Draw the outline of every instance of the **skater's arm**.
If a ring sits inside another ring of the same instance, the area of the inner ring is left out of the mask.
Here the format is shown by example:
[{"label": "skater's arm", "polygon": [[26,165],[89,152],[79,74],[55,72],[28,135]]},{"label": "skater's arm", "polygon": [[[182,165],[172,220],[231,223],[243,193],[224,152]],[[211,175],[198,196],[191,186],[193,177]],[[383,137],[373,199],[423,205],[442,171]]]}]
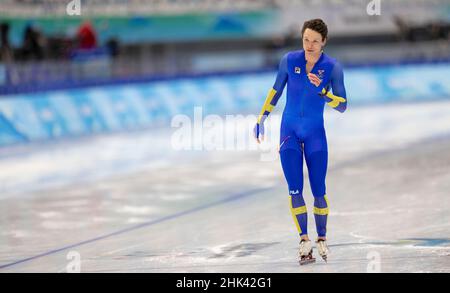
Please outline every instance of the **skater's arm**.
[{"label": "skater's arm", "polygon": [[328,105],[333,108],[342,113],[346,110],[347,104],[346,92],[344,82],[344,77],[342,68],[340,64],[336,63],[334,66],[331,77],[331,81],[332,93],[323,88],[322,93]]},{"label": "skater's arm", "polygon": [[268,93],[261,111],[258,117],[258,124],[262,124],[267,117],[271,112],[281,96],[286,83],[288,78],[287,67],[287,54],[283,56],[283,57],[279,64],[279,68],[276,80],[273,86]]},{"label": "skater's arm", "polygon": [[254,135],[258,143],[260,142],[259,137],[261,136],[262,139],[264,139],[264,122],[265,120],[271,112],[281,96],[286,83],[288,78],[287,63],[287,54],[283,56],[283,57],[279,64],[279,68],[277,76],[275,83],[268,93],[261,111],[258,117],[257,122],[254,128]]}]

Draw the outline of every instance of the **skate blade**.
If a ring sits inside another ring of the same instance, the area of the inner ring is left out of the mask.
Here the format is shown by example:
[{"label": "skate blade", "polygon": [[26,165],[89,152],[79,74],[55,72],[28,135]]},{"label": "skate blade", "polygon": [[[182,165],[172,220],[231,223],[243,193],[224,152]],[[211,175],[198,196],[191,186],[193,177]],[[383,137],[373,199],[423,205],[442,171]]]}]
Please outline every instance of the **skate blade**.
[{"label": "skate blade", "polygon": [[324,261],[327,263],[327,259],[328,255],[326,254],[322,254],[324,255],[320,255],[320,256],[323,260]]},{"label": "skate blade", "polygon": [[301,266],[304,265],[308,264],[315,263],[316,259],[315,258],[312,258],[308,259],[300,260],[299,263]]}]

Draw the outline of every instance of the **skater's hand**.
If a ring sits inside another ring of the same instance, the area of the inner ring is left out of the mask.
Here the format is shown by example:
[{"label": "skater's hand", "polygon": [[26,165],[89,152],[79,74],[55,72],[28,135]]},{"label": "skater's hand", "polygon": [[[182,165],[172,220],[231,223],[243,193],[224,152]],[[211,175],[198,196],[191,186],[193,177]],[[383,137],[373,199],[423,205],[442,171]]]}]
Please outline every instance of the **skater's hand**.
[{"label": "skater's hand", "polygon": [[309,73],[307,76],[311,83],[312,83],[317,87],[321,84],[322,80],[317,77],[318,76],[312,73]]},{"label": "skater's hand", "polygon": [[256,123],[256,124],[253,131],[254,132],[254,136],[256,139],[258,144],[260,141],[259,137],[261,137],[261,140],[264,140],[264,123],[262,122],[260,123]]}]

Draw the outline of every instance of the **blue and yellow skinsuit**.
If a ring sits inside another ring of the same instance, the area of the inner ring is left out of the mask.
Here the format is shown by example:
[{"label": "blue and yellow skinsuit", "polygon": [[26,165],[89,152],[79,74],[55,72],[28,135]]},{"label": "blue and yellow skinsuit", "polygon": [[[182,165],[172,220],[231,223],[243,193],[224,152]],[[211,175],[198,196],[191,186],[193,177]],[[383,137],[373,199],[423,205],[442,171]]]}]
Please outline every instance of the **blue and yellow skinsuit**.
[{"label": "blue and yellow skinsuit", "polygon": [[[326,195],[325,179],[326,175],[328,154],[323,115],[325,103],[342,113],[346,110],[347,103],[343,77],[343,71],[341,65],[323,52],[311,71],[321,79],[321,84],[317,88],[307,77],[305,52],[301,50],[287,53],[281,60],[275,84],[268,94],[254,131],[257,138],[264,132],[263,124],[265,119],[270,113],[282,94],[284,88],[287,82],[287,99],[282,118],[280,134],[280,158],[284,174],[288,184],[292,214],[300,236],[307,234],[307,211],[303,197],[303,156],[307,165],[310,184],[314,198],[314,213],[318,237],[325,237],[328,211],[328,201]],[[328,91],[331,86],[332,92]]]}]

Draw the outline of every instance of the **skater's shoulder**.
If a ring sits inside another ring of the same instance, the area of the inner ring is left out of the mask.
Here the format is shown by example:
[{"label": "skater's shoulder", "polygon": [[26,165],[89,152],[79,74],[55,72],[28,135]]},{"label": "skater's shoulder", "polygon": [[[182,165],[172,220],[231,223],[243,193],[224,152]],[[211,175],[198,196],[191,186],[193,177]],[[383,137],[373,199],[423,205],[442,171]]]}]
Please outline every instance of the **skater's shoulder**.
[{"label": "skater's shoulder", "polygon": [[293,59],[299,59],[303,58],[304,61],[305,55],[304,50],[293,50],[295,51],[290,51],[286,53],[285,54],[286,58]]},{"label": "skater's shoulder", "polygon": [[337,64],[339,64],[338,60],[335,58],[325,53],[322,53],[322,63],[329,66],[333,67]]}]

